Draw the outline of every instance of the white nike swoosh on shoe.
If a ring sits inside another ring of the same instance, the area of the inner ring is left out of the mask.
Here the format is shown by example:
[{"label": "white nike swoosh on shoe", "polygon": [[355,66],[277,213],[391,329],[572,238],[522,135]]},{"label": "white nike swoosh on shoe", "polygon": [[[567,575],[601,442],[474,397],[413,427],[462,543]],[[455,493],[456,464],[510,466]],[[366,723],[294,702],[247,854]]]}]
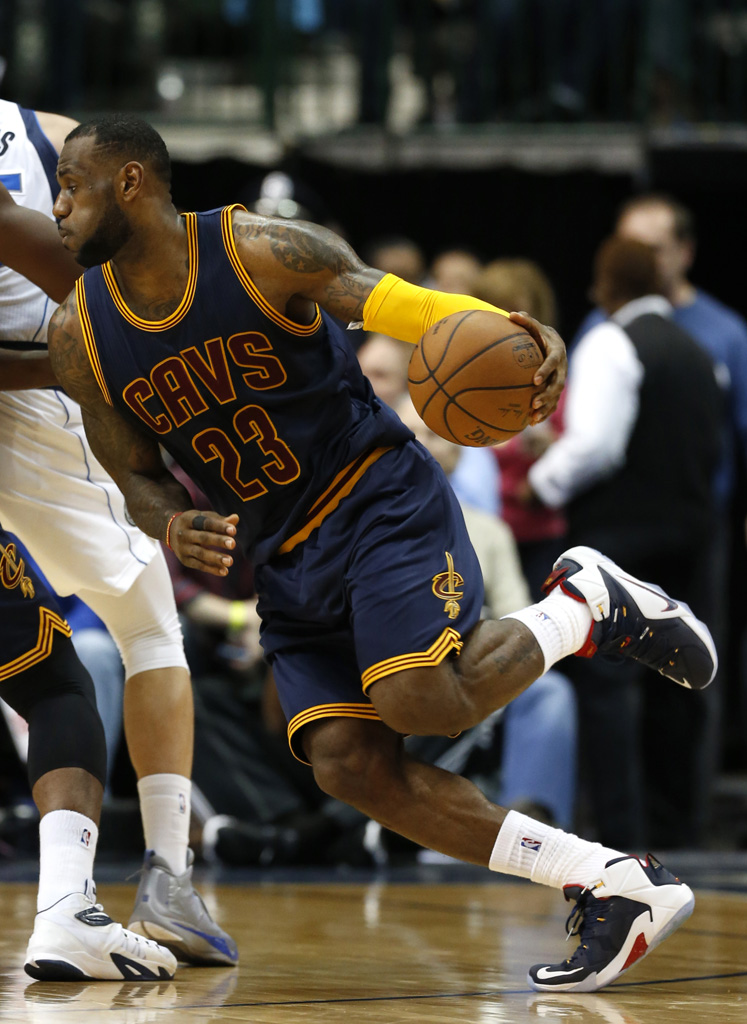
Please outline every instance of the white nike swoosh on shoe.
[{"label": "white nike swoosh on shoe", "polygon": [[581,967],[568,971],[560,970],[553,971],[546,967],[542,967],[537,972],[537,978],[543,980],[563,976],[563,977],[572,975],[584,969]]},{"label": "white nike swoosh on shoe", "polygon": [[649,587],[637,580],[629,578],[630,577],[621,576],[622,579],[629,583],[639,587],[658,597],[666,602],[662,612],[666,612],[674,610],[678,607],[678,603],[672,599]]}]

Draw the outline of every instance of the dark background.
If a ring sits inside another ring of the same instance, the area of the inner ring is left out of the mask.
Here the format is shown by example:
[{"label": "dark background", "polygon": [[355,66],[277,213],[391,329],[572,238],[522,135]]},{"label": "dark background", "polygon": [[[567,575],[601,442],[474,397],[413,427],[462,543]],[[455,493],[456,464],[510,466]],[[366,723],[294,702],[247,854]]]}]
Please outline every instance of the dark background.
[{"label": "dark background", "polygon": [[[587,295],[594,252],[604,236],[611,230],[619,204],[641,188],[669,191],[693,210],[698,232],[698,253],[693,275],[696,283],[747,316],[747,303],[742,254],[747,234],[747,152],[710,147],[650,150],[644,176],[577,171],[564,173],[532,173],[502,167],[491,170],[390,170],[382,174],[332,165],[296,153],[282,168],[314,190],[326,205],[330,220],[341,229],[356,250],[363,251],[372,238],[393,234],[409,236],[423,247],[428,259],[444,248],[456,245],[472,247],[484,259],[519,255],[537,260],[549,275],[558,292],[561,330],[569,340],[589,306]],[[233,202],[251,200],[257,183],[268,170],[227,158],[200,164],[174,161],[174,198],[180,208],[207,209]]]}]

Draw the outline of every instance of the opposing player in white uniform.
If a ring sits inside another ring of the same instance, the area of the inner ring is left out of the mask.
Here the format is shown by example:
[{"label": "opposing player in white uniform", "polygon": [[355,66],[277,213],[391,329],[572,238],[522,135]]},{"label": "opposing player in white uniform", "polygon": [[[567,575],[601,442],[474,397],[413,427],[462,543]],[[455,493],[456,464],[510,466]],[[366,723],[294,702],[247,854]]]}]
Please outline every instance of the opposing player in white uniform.
[{"label": "opposing player in white uniform", "polygon": [[[47,324],[57,304],[24,277],[5,266],[0,268],[0,355],[3,359],[0,392],[0,519],[6,529],[19,533],[56,591],[63,596],[75,592],[99,615],[116,641],[125,666],[124,726],[129,753],[136,772],[147,851],[130,928],[168,945],[179,958],[191,963],[225,965],[238,962],[235,942],[212,921],[191,884],[191,853],[188,848],[193,721],[191,686],[169,575],[160,547],[128,521],[122,495],[89,450],[78,407],[55,384],[44,351]],[[0,179],[18,204],[51,216],[57,189],[55,175],[58,151],[75,122],[61,115],[36,113],[0,99]]]},{"label": "opposing player in white uniform", "polygon": [[[96,901],[93,874],[106,764],[106,746],[102,722],[97,712],[94,685],[70,641],[70,630],[46,585],[19,555],[13,538],[0,526],[0,696],[28,722],[27,778],[40,816],[39,835],[40,861],[35,926],[26,951],[25,971],[37,980],[77,980],[82,979],[160,981],[173,976],[177,961],[170,951],[112,921]],[[73,262],[60,249],[56,228],[42,214],[18,208],[0,182],[0,259],[11,263],[57,297],[65,297],[76,275]],[[4,375],[6,365],[0,364],[0,380]]]}]

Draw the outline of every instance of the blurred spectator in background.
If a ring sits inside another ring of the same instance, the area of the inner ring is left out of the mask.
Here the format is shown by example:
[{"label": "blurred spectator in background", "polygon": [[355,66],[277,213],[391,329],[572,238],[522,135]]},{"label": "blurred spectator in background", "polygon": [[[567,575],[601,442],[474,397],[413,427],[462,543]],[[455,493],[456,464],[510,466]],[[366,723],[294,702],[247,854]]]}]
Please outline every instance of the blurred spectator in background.
[{"label": "blurred spectator in background", "polygon": [[363,258],[368,265],[384,272],[393,274],[413,284],[423,284],[426,270],[426,260],[421,247],[413,240],[403,236],[382,236],[368,242],[364,247]]},{"label": "blurred spectator in background", "polygon": [[[637,240],[652,247],[655,251],[662,292],[673,307],[672,318],[709,353],[718,370],[721,382],[728,386],[728,408],[731,431],[730,442],[731,459],[720,468],[717,495],[723,502],[731,496],[735,472],[733,459],[734,443],[738,443],[742,463],[747,465],[747,325],[740,315],[692,283],[688,278],[695,259],[696,243],[695,226],[691,212],[674,198],[663,194],[649,193],[630,199],[619,212],[615,233],[621,237]],[[576,335],[576,340],[605,318],[605,311],[598,307],[586,317]]]},{"label": "blurred spectator in background", "polygon": [[[727,388],[729,423],[729,458],[722,462],[717,480],[717,497],[722,507],[731,497],[735,479],[734,446],[738,444],[742,464],[747,466],[747,325],[741,316],[692,283],[688,278],[695,258],[696,237],[692,213],[673,197],[652,193],[635,197],[625,204],[619,214],[615,231],[620,237],[636,240],[653,247],[656,257],[662,292],[673,307],[672,319],[693,337],[710,355],[717,368],[720,380]],[[605,311],[598,307],[587,315],[576,335],[577,341],[592,327],[605,319]]]},{"label": "blurred spectator in background", "polygon": [[[567,507],[571,541],[601,549],[642,579],[656,579],[682,596],[703,619],[709,620],[710,535],[713,528],[713,474],[719,452],[724,404],[710,357],[672,318],[672,307],[664,296],[655,251],[646,244],[617,236],[607,240],[596,255],[593,294],[610,319],[590,330],[572,355],[563,434],[529,470],[527,496],[552,507]],[[580,697],[582,747],[586,755],[582,778],[588,787],[600,841],[628,848],[650,844],[662,848],[692,845],[702,839],[713,776],[715,689],[688,694],[626,661],[580,659],[573,664]]]},{"label": "blurred spectator in background", "polygon": [[473,295],[476,280],[482,268],[482,264],[479,258],[469,249],[461,248],[451,248],[438,253],[431,263],[428,273],[428,286],[441,291],[459,294]]},{"label": "blurred spectator in background", "polygon": [[391,407],[395,406],[407,389],[407,377],[409,360],[412,353],[412,345],[380,334],[369,333],[357,354],[362,371],[369,381],[377,397]]},{"label": "blurred spectator in background", "polygon": [[[541,585],[554,561],[566,546],[567,523],[562,510],[537,504],[529,506],[521,499],[529,467],[558,436],[562,428],[562,413],[564,402],[562,398],[559,407],[549,420],[535,427],[529,427],[520,434],[491,451],[500,465],[501,513],[504,520],[510,527],[517,542],[523,570],[534,601],[541,598]],[[497,259],[485,266],[474,283],[474,296],[509,311],[522,309],[543,322],[557,327],[557,309],[553,287],[543,270],[533,261],[520,258]]]},{"label": "blurred spectator in background", "polygon": [[[663,292],[673,307],[672,319],[700,344],[716,365],[719,381],[726,390],[726,419],[721,459],[715,481],[716,523],[710,539],[712,592],[706,597],[710,607],[709,623],[721,660],[719,675],[724,684],[730,712],[724,723],[727,743],[736,767],[746,768],[744,736],[747,725],[747,668],[744,657],[747,556],[745,545],[745,518],[747,511],[747,326],[743,317],[689,281],[696,251],[696,232],[692,212],[678,200],[666,194],[648,193],[634,197],[624,204],[617,219],[616,234],[651,245],[655,251]],[[576,335],[578,339],[606,316],[599,307],[587,316]]]},{"label": "blurred spectator in background", "polygon": [[500,307],[509,310],[537,310],[536,315],[544,318],[541,322],[556,326],[558,319],[557,304],[553,288],[547,276],[538,264],[531,260],[523,258],[503,258],[491,261],[482,270],[475,283],[479,289],[502,297],[507,304]]},{"label": "blurred spectator in background", "polygon": [[[498,713],[454,742],[443,738],[413,738],[409,743],[416,754],[473,779],[491,800],[569,830],[573,826],[576,780],[577,716],[575,692],[565,676],[552,668]],[[530,599],[512,533],[503,521],[460,499],[466,525],[480,564],[485,586],[486,616],[498,618],[527,605]],[[395,411],[441,466],[451,482],[460,458],[461,448],[431,431],[417,414],[408,397],[401,399]]]}]

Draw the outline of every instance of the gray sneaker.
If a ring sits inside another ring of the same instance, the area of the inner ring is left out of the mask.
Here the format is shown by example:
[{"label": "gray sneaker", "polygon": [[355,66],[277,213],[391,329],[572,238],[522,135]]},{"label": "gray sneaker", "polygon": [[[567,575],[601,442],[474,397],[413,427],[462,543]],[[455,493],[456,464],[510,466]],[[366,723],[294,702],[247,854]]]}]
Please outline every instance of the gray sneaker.
[{"label": "gray sneaker", "polygon": [[155,940],[172,951],[178,960],[195,965],[210,966],[235,966],[238,962],[238,949],[233,939],[212,920],[201,898],[192,886],[192,869],[194,854],[189,849],[187,871],[177,876],[171,871],[166,862],[153,851],[147,850],[133,911],[128,927],[131,931]]}]

